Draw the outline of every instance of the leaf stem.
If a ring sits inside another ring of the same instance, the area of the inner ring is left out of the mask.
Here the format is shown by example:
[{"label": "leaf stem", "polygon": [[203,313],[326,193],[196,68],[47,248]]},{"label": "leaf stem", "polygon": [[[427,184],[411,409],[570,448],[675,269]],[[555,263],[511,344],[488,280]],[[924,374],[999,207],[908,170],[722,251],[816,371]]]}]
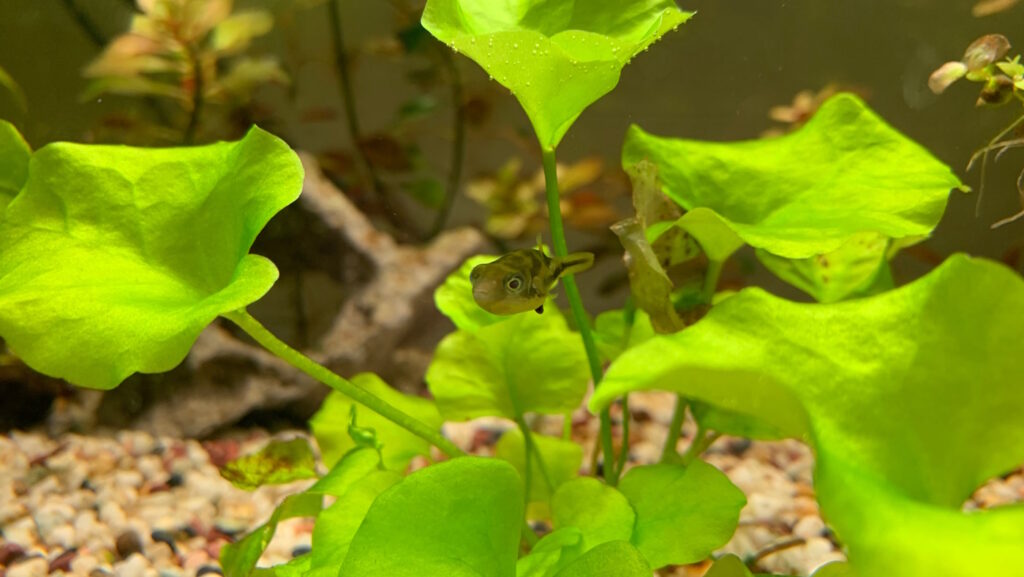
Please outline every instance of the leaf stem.
[{"label": "leaf stem", "polygon": [[708,304],[712,303],[718,284],[724,263],[721,261],[709,260],[702,287],[701,296],[703,301]]},{"label": "leaf stem", "polygon": [[446,46],[438,44],[442,60],[450,75],[451,89],[451,97],[453,109],[453,140],[450,155],[450,168],[445,195],[436,215],[428,239],[434,237],[441,232],[448,219],[457,194],[461,177],[465,146],[465,109],[463,105],[463,86],[456,62]]},{"label": "leaf stem", "polygon": [[[542,147],[542,157],[545,179],[549,218],[553,247],[556,256],[564,258],[568,255],[568,250],[560,208],[560,193],[557,178],[555,148]],[[574,320],[583,341],[595,389],[599,386],[603,374],[600,359],[578,288],[572,275],[567,275],[562,280]],[[606,407],[600,414],[600,436],[604,461],[604,476],[607,483],[614,485],[614,461],[610,413]]]},{"label": "leaf stem", "polygon": [[681,395],[677,395],[676,404],[668,430],[668,436],[663,447],[660,462],[664,463],[677,461],[679,457],[677,446],[688,403],[685,397]]},{"label": "leaf stem", "polygon": [[406,430],[432,444],[451,458],[465,456],[464,452],[434,429],[379,398],[329,370],[277,338],[243,308],[222,315],[237,325],[257,342],[269,351],[299,370],[320,382],[334,389]]},{"label": "leaf stem", "polygon": [[[519,417],[515,420],[524,438],[525,451],[528,457],[532,454],[536,459],[538,468],[545,483],[550,492],[554,489],[553,484],[542,455],[537,446],[532,431],[525,421],[524,417]],[[530,465],[528,460],[527,465]]]},{"label": "leaf stem", "polygon": [[342,20],[340,16],[340,0],[328,0],[327,5],[329,12],[329,26],[333,48],[339,88],[342,95],[347,127],[354,150],[357,163],[366,183],[375,196],[380,197],[383,193],[379,184],[380,182],[374,167],[362,147],[362,137],[357,114],[345,47]]},{"label": "leaf stem", "polygon": [[705,426],[698,422],[697,429],[693,440],[685,453],[681,456],[682,464],[687,465],[699,457],[711,444],[722,435],[717,432],[708,430]]}]

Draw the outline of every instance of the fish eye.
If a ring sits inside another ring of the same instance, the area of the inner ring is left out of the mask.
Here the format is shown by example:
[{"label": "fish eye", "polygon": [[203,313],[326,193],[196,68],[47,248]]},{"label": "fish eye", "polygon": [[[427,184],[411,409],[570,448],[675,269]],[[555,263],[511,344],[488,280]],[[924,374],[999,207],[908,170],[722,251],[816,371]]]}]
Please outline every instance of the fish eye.
[{"label": "fish eye", "polygon": [[523,279],[521,275],[515,274],[507,278],[505,282],[505,286],[508,290],[513,291],[518,291],[522,288],[523,284]]}]

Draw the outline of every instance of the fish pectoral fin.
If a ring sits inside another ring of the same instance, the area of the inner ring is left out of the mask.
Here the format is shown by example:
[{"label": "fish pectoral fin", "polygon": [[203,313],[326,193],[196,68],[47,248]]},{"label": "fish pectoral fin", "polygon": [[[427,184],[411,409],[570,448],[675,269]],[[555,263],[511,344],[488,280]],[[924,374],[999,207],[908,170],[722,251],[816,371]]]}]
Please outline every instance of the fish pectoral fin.
[{"label": "fish pectoral fin", "polygon": [[593,265],[595,257],[593,253],[587,252],[578,252],[570,254],[556,262],[554,266],[555,278],[563,276],[567,274],[575,274],[588,269]]},{"label": "fish pectoral fin", "polygon": [[544,309],[543,305],[539,306],[535,309],[535,311],[536,313],[541,314],[543,313]]}]

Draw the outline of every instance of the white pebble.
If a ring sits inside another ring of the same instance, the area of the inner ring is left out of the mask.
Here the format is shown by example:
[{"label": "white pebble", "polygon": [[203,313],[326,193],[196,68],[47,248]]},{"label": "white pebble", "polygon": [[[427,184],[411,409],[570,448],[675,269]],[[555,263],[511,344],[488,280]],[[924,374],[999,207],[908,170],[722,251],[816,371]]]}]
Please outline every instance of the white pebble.
[{"label": "white pebble", "polygon": [[119,487],[130,487],[134,489],[138,489],[142,486],[144,479],[142,473],[135,470],[120,470],[115,473],[115,484]]},{"label": "white pebble", "polygon": [[101,522],[109,527],[112,532],[119,533],[125,528],[127,521],[125,514],[121,507],[117,503],[110,501],[106,501],[101,505],[99,513],[99,518]]},{"label": "white pebble", "polygon": [[114,564],[114,573],[115,577],[145,577],[149,568],[149,562],[140,554],[134,553],[125,560]]},{"label": "white pebble", "polygon": [[75,530],[70,524],[64,524],[53,529],[46,535],[42,537],[44,542],[48,545],[58,547],[65,550],[77,547],[78,543]]},{"label": "white pebble", "polygon": [[5,540],[18,545],[25,549],[29,549],[38,542],[38,535],[35,523],[31,517],[24,517],[8,524],[3,527],[3,535]]},{"label": "white pebble", "polygon": [[100,566],[100,559],[90,554],[86,553],[77,555],[71,562],[71,569],[73,574],[78,575],[87,575],[94,569]]},{"label": "white pebble", "polygon": [[6,577],[45,577],[48,573],[48,563],[45,558],[37,557],[17,563],[6,570]]},{"label": "white pebble", "polygon": [[793,528],[793,534],[798,537],[809,539],[822,536],[825,526],[820,517],[812,516],[801,518]]}]

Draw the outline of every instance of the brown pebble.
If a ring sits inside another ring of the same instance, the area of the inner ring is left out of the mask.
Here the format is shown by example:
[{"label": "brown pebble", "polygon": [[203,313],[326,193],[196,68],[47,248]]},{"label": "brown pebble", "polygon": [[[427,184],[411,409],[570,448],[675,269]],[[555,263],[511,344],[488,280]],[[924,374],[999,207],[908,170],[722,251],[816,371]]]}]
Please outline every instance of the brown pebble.
[{"label": "brown pebble", "polygon": [[53,572],[58,570],[66,572],[71,572],[71,564],[77,553],[77,549],[70,549],[65,551],[53,559],[49,563],[49,572]]},{"label": "brown pebble", "polygon": [[138,534],[135,531],[129,530],[120,534],[116,540],[116,549],[120,558],[125,559],[134,553],[141,553],[143,549],[143,544]]},{"label": "brown pebble", "polygon": [[24,549],[19,545],[15,543],[3,543],[0,547],[0,566],[8,566],[22,557],[25,553]]}]

